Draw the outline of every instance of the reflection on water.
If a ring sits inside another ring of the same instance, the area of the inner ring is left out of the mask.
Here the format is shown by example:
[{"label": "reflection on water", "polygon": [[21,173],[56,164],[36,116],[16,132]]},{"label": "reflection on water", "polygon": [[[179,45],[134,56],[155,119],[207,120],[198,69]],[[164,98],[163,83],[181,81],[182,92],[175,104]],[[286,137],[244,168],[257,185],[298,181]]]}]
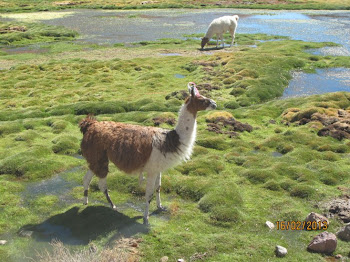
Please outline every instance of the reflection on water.
[{"label": "reflection on water", "polygon": [[[41,17],[36,13],[37,19],[47,24],[64,26],[79,32],[81,36],[81,40],[101,44],[108,43],[135,42],[153,40],[164,38],[183,38],[183,34],[205,33],[210,22],[215,18],[225,15],[239,14],[240,18],[237,29],[237,33],[261,33],[288,36],[292,39],[319,42],[333,42],[341,44],[350,52],[350,12],[346,11],[291,11],[215,9],[201,10],[191,9],[181,10],[183,9],[165,10],[84,10],[64,11],[52,12],[54,16]],[[10,14],[2,14],[2,19],[18,19],[22,16]],[[54,15],[56,13],[67,13],[67,16],[58,15]],[[30,14],[26,14],[26,19],[28,19]]]},{"label": "reflection on water", "polygon": [[327,93],[332,92],[345,91],[350,92],[350,69],[342,68],[331,68],[327,69],[317,69],[315,74],[310,74],[302,72],[293,72],[293,78],[290,82],[288,87],[284,91],[282,98],[286,98],[319,94]]}]

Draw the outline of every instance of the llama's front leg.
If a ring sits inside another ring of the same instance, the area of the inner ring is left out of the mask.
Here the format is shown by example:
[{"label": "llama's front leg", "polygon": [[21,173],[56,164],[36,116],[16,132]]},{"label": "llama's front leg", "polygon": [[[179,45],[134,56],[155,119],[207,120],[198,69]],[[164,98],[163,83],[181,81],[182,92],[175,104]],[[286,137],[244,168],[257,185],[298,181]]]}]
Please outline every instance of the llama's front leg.
[{"label": "llama's front leg", "polygon": [[145,197],[146,201],[146,205],[144,213],[143,222],[146,226],[147,225],[149,224],[148,219],[149,221],[149,209],[150,203],[152,199],[154,191],[156,178],[157,178],[157,175],[151,174],[147,174],[147,181]]},{"label": "llama's front leg", "polygon": [[235,39],[235,30],[232,32],[231,33],[232,40],[230,46],[231,48],[233,44]]},{"label": "llama's front leg", "polygon": [[107,181],[106,177],[104,178],[100,178],[99,183],[99,187],[101,191],[105,194],[106,198],[110,205],[111,205],[112,209],[116,210],[116,206],[113,203],[109,195],[107,185]]},{"label": "llama's front leg", "polygon": [[90,169],[89,169],[83,179],[84,193],[84,205],[87,205],[88,203],[88,191],[90,183],[94,174],[93,173]]},{"label": "llama's front leg", "polygon": [[224,39],[223,35],[220,36],[222,47],[223,49],[224,47]]},{"label": "llama's front leg", "polygon": [[144,176],[142,172],[139,174],[139,186],[141,186],[141,185],[144,180]]},{"label": "llama's front leg", "polygon": [[156,189],[156,194],[157,208],[161,210],[165,210],[166,209],[162,206],[161,201],[160,195],[161,181],[161,173],[159,173],[156,179],[155,185]]}]

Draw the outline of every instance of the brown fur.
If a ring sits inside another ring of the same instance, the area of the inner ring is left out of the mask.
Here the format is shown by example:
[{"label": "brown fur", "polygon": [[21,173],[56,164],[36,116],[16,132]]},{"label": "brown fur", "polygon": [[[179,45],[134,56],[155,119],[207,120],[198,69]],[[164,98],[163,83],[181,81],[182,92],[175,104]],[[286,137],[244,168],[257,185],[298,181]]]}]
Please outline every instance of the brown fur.
[{"label": "brown fur", "polygon": [[196,96],[193,94],[185,100],[185,104],[187,104],[187,108],[190,113],[192,113],[195,118],[196,118],[197,112],[200,111],[205,110],[210,104],[210,100],[204,97],[200,96]]},{"label": "brown fur", "polygon": [[159,128],[150,127],[146,127],[107,121],[100,122],[96,121],[92,123],[87,118],[82,121],[84,123],[88,123],[88,127],[84,135],[81,145],[82,154],[86,159],[89,165],[89,168],[100,178],[106,177],[108,172],[108,163],[110,159],[119,169],[127,173],[132,173],[136,172],[143,167],[149,158],[152,150],[152,144],[155,133],[159,132]]}]

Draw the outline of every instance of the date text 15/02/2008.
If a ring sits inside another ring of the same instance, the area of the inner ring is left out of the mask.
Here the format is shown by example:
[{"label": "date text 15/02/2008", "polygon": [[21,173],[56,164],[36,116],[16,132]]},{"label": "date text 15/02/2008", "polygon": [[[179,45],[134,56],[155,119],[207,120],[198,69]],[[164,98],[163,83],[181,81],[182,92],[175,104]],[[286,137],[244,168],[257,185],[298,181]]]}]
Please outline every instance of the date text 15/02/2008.
[{"label": "date text 15/02/2008", "polygon": [[276,221],[276,224],[277,230],[327,230],[328,226],[328,225],[327,221]]}]

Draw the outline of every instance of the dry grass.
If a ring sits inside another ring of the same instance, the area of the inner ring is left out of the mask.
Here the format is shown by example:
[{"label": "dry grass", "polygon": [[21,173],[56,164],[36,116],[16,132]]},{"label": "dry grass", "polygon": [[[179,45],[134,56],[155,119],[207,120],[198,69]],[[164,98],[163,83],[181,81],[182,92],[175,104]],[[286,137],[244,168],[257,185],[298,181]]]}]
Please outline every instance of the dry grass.
[{"label": "dry grass", "polygon": [[67,247],[60,241],[54,241],[51,243],[52,251],[45,250],[43,253],[39,253],[37,258],[31,260],[38,262],[103,262],[136,262],[140,261],[140,255],[138,249],[139,244],[141,241],[141,239],[123,238],[115,242],[115,246],[112,248],[107,248],[102,250],[98,250],[96,246],[92,245],[88,248],[74,252]]}]

